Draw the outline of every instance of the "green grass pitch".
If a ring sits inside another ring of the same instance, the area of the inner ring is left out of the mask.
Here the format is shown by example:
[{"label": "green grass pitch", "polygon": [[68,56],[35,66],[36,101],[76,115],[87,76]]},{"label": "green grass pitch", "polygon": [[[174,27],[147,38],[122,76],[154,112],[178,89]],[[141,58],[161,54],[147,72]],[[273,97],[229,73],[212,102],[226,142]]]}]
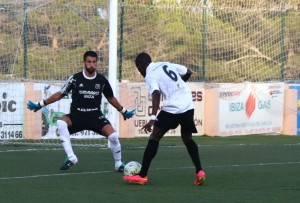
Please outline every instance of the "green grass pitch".
[{"label": "green grass pitch", "polygon": [[[73,147],[79,159],[79,163],[66,171],[59,170],[65,156],[64,152],[61,147],[51,148],[47,146],[39,147],[16,145],[0,145],[0,193],[1,203],[39,203],[80,202],[85,203],[102,202],[109,203],[120,202],[128,203],[135,202],[151,203],[170,202],[174,203],[213,202],[259,202],[263,203],[270,202],[298,202],[300,198],[300,137],[294,136],[266,136],[258,135],[254,136],[214,137],[194,137],[199,147],[199,151],[202,163],[207,176],[207,182],[202,186],[193,186],[195,171],[186,149],[181,141],[180,137],[166,137],[162,139],[157,155],[153,161],[148,174],[149,183],[145,185],[135,185],[122,181],[122,174],[115,172],[112,156],[109,149]],[[121,139],[123,150],[123,160],[128,162],[134,160],[141,163],[144,150],[147,143],[146,137],[136,139]]]}]

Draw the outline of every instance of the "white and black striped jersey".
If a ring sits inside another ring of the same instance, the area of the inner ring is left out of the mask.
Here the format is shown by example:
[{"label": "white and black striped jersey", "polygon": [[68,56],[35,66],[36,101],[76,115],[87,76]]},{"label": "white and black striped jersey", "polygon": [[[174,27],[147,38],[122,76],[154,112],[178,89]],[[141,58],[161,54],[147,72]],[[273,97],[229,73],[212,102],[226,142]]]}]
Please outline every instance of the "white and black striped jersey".
[{"label": "white and black striped jersey", "polygon": [[101,108],[102,92],[106,98],[113,97],[113,92],[111,87],[108,81],[102,74],[98,73],[92,78],[86,77],[83,70],[69,77],[65,84],[60,91],[63,95],[67,95],[71,92],[72,96],[72,100],[70,112],[97,112],[101,111],[100,106]]}]

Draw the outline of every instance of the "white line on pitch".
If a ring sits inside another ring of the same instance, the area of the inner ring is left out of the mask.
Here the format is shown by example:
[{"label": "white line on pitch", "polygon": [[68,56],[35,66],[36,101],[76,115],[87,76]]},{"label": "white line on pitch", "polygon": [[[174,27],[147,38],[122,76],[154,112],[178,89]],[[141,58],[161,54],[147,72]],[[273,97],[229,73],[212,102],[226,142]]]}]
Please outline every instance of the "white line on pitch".
[{"label": "white line on pitch", "polygon": [[207,166],[210,167],[216,167],[214,168],[219,167],[242,167],[257,166],[261,166],[276,165],[287,165],[296,164],[300,164],[300,162],[284,162],[282,163],[264,163],[248,164],[243,164],[241,165],[237,164],[231,165],[225,166],[227,165],[213,166]]},{"label": "white line on pitch", "polygon": [[[200,144],[197,146],[202,147],[212,147],[233,146],[260,146],[273,145],[277,145],[275,144],[267,144],[253,143],[249,144],[243,143],[238,143],[236,144],[229,144],[225,145],[221,144]],[[63,148],[49,148],[39,149],[33,148],[29,148],[27,149],[14,150],[12,149],[4,150],[0,151],[0,153],[18,152],[22,152],[39,151],[50,151],[63,150]],[[163,145],[163,144],[159,147],[162,148],[179,148],[186,147],[183,145]],[[130,149],[143,149],[146,147],[142,146],[132,146],[130,147],[123,147],[123,150]],[[287,144],[281,144],[284,146],[295,146],[300,145],[300,143],[291,143]],[[106,148],[99,148],[102,149],[108,149]]]},{"label": "white line on pitch", "polygon": [[14,150],[8,150],[10,149],[6,150],[0,151],[0,153],[4,153],[15,152],[23,152],[38,151],[51,151],[62,150],[62,148],[51,148],[41,149],[37,149],[27,148],[29,149]]},{"label": "white line on pitch", "polygon": [[[204,167],[207,168],[217,168],[234,167],[246,167],[257,166],[261,166],[278,165],[285,165],[300,164],[300,162],[280,162],[278,163],[262,163],[246,164],[240,164],[224,165],[209,165]],[[157,168],[154,170],[165,170],[180,169],[195,168],[193,167],[177,167],[175,168]]]},{"label": "white line on pitch", "polygon": [[[116,171],[97,171],[95,172],[86,172],[70,173],[50,174],[38,175],[26,176],[6,177],[0,177],[0,180],[22,179],[39,178],[45,177],[64,176],[77,175],[96,174],[111,173]],[[300,162],[282,162],[276,163],[272,162],[274,163],[265,163],[247,164],[243,164],[223,165],[209,165],[205,167],[208,168],[215,168],[234,167],[244,167],[259,166],[278,165],[285,165],[300,164]],[[170,168],[156,168],[151,170],[176,170],[180,169],[195,168],[193,167],[174,167]]]},{"label": "white line on pitch", "polygon": [[36,175],[28,176],[24,176],[8,177],[0,177],[0,180],[18,179],[25,179],[34,178],[47,177],[62,176],[77,175],[94,174],[110,173],[115,171],[99,171],[97,172],[88,172],[72,173],[68,173],[52,174]]}]

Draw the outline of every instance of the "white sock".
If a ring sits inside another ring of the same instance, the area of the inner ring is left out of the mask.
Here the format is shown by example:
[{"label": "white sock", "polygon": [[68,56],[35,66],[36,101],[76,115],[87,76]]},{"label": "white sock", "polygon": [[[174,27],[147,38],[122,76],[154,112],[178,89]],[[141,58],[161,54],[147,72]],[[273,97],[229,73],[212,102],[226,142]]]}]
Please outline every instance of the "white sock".
[{"label": "white sock", "polygon": [[59,130],[60,138],[62,142],[63,147],[66,153],[68,158],[72,158],[69,160],[73,161],[76,161],[77,163],[77,158],[73,151],[70,139],[70,134],[68,130],[68,127],[66,122],[61,120],[57,120],[58,130]]},{"label": "white sock", "polygon": [[108,136],[108,138],[110,142],[110,148],[112,152],[115,163],[115,167],[117,168],[122,165],[121,156],[121,145],[119,141],[118,134],[115,132],[113,133],[112,134]]}]

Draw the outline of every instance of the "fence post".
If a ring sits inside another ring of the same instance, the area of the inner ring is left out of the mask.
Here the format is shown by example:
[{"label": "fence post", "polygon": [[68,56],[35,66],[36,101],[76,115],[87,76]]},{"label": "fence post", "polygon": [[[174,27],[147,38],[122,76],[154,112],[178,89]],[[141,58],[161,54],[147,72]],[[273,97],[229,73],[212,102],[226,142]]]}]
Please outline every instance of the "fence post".
[{"label": "fence post", "polygon": [[27,47],[27,7],[28,3],[27,5],[27,0],[24,0],[24,15],[23,32],[23,44],[24,48],[23,57],[24,60],[23,65],[23,76],[26,80],[27,77],[28,65]]},{"label": "fence post", "polygon": [[285,20],[286,12],[288,11],[284,10],[284,6],[282,4],[281,6],[281,12],[282,10],[281,15],[281,81],[284,81],[285,77],[284,76],[284,68],[286,60],[286,56],[285,41]]},{"label": "fence post", "polygon": [[202,81],[205,82],[206,78],[205,80],[206,75],[205,77],[206,61],[206,18],[207,0],[203,0],[203,7],[202,11],[203,9],[202,18]]},{"label": "fence post", "polygon": [[119,55],[119,82],[123,81],[122,80],[122,70],[123,54],[123,41],[124,25],[124,0],[122,0],[121,7],[121,11],[120,28],[120,42],[119,46],[120,44]]}]

